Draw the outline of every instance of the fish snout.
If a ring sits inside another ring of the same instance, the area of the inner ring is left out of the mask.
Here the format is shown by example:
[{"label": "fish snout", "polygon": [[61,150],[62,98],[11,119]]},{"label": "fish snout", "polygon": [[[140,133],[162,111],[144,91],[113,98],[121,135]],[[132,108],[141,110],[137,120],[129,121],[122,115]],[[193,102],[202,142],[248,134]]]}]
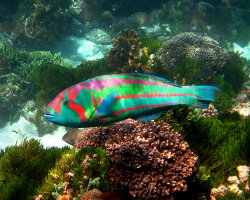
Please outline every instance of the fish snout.
[{"label": "fish snout", "polygon": [[52,118],[55,118],[55,114],[52,113],[48,108],[48,106],[45,106],[43,110],[44,114],[44,118],[49,121],[51,121]]}]

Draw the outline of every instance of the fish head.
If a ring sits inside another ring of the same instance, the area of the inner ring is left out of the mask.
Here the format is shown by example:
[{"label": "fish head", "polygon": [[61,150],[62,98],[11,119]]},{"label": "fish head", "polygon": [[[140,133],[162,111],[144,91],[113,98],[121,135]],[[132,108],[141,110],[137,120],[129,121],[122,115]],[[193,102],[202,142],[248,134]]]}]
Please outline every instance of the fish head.
[{"label": "fish head", "polygon": [[84,108],[78,103],[76,98],[77,94],[75,94],[73,89],[71,88],[70,88],[63,91],[56,96],[48,105],[44,107],[44,118],[49,121],[56,124],[69,127],[83,127],[83,124],[88,122],[89,118],[90,117],[86,115]]}]

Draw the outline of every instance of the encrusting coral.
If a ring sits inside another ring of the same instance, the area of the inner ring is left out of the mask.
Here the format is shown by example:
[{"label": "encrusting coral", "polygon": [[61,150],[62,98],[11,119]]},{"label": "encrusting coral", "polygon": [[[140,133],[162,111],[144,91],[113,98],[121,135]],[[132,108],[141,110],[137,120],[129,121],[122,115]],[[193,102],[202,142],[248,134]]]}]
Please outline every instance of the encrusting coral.
[{"label": "encrusting coral", "polygon": [[228,59],[227,53],[221,49],[217,41],[213,39],[208,36],[197,33],[189,32],[184,32],[163,43],[162,47],[159,50],[156,56],[164,68],[162,69],[166,71],[172,70],[176,66],[181,63],[184,59],[189,58],[196,60],[204,66],[206,66],[208,70],[212,71],[216,71],[222,68],[226,63]]},{"label": "encrusting coral", "polygon": [[140,122],[129,119],[124,121],[117,123],[110,127],[92,128],[84,131],[84,136],[76,142],[76,147],[80,148],[86,145],[98,146],[103,145],[105,140],[106,152],[111,160],[110,183],[117,186],[125,186],[129,188],[129,192],[133,197],[154,198],[167,198],[176,191],[183,191],[187,190],[187,185],[184,179],[192,174],[196,169],[195,165],[197,158],[193,152],[189,149],[188,145],[178,133],[168,124],[162,121],[157,123],[153,121],[147,122]]}]

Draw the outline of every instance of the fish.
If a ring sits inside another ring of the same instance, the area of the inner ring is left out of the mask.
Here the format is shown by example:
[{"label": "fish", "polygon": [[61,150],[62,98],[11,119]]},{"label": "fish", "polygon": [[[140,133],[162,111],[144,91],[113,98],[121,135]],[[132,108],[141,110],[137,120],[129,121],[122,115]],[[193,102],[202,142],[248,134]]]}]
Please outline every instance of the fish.
[{"label": "fish", "polygon": [[82,135],[83,134],[83,130],[82,129],[78,129],[74,128],[72,129],[67,131],[67,132],[62,138],[62,140],[69,144],[73,146],[75,146],[75,141],[79,139]]},{"label": "fish", "polygon": [[148,121],[177,106],[188,106],[198,108],[207,108],[210,102],[214,102],[214,93],[220,90],[216,86],[198,85],[181,86],[164,78],[153,75],[140,73],[124,73],[122,74],[113,74],[96,76],[72,86],[59,93],[49,104],[44,107],[44,118],[49,121],[56,124],[68,127],[75,127],[80,128],[100,126],[106,126],[115,122],[130,118],[142,121]]}]

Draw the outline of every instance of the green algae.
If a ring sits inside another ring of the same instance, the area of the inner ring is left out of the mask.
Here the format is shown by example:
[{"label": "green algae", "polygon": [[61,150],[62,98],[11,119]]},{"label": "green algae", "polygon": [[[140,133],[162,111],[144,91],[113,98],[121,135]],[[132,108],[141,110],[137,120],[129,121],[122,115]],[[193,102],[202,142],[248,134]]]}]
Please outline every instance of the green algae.
[{"label": "green algae", "polygon": [[84,62],[79,65],[74,71],[76,78],[77,81],[80,82],[92,77],[109,73],[113,73],[110,71],[108,71],[107,67],[107,63],[105,59],[96,59],[98,60]]},{"label": "green algae", "polygon": [[220,91],[215,93],[215,106],[220,112],[224,112],[231,108],[234,103],[233,99],[235,99],[237,92],[241,89],[243,84],[246,79],[246,76],[243,69],[246,63],[239,55],[240,54],[230,53],[230,58],[229,62],[225,65],[223,69],[216,73],[212,72],[213,71],[207,69],[194,59],[189,58],[185,59],[177,66],[172,70],[171,70],[166,74],[162,74],[162,67],[159,63],[152,67],[153,71],[158,75],[162,77],[165,77],[179,84],[190,85],[190,84],[203,85],[213,85],[219,87]]},{"label": "green algae", "polygon": [[94,184],[97,187],[102,191],[109,191],[111,188],[109,184],[108,177],[109,170],[110,166],[110,162],[105,152],[105,148],[101,147],[97,148],[86,147],[79,150],[70,150],[64,153],[61,160],[57,161],[55,167],[50,170],[47,177],[44,180],[42,185],[38,191],[38,194],[42,194],[46,199],[54,199],[52,195],[56,193],[63,194],[63,191],[59,189],[59,188],[65,180],[64,179],[64,174],[70,172],[74,174],[74,178],[72,184],[73,193],[74,197],[78,197],[80,195],[84,192],[93,187]]},{"label": "green algae", "polygon": [[34,139],[28,140],[25,139],[20,145],[16,145],[9,147],[5,148],[5,151],[0,160],[0,199],[32,199],[32,195],[34,194],[36,188],[40,185],[42,180],[47,174],[49,169],[54,166],[55,161],[60,158],[61,154],[65,149],[54,148],[44,149],[40,142]]},{"label": "green algae", "polygon": [[148,51],[148,55],[157,53],[158,49],[159,50],[163,43],[163,41],[159,39],[151,39],[148,37],[141,37],[143,38],[139,38],[139,42],[141,42],[143,47],[146,47]]},{"label": "green algae", "polygon": [[34,83],[38,88],[39,92],[37,94],[37,102],[47,103],[53,99],[56,95],[66,88],[76,83],[74,76],[73,68],[71,68],[59,65],[53,64],[43,64],[36,67],[33,74]]},{"label": "green algae", "polygon": [[[250,165],[249,155],[250,149],[249,145],[250,141],[250,117],[242,118],[239,114],[226,112],[219,114],[217,118],[210,118],[202,119],[200,113],[194,109],[181,107],[169,111],[157,119],[155,120],[163,120],[172,125],[184,138],[188,143],[193,152],[198,156],[197,172],[192,176],[188,186],[190,190],[184,195],[188,196],[192,199],[197,199],[202,196],[208,198],[211,189],[223,183],[227,183],[228,176],[237,175],[236,167],[239,165]],[[246,199],[249,195],[245,190],[246,194],[241,198]],[[177,194],[176,199],[183,197],[182,194]],[[229,200],[232,197],[228,197]]]}]

